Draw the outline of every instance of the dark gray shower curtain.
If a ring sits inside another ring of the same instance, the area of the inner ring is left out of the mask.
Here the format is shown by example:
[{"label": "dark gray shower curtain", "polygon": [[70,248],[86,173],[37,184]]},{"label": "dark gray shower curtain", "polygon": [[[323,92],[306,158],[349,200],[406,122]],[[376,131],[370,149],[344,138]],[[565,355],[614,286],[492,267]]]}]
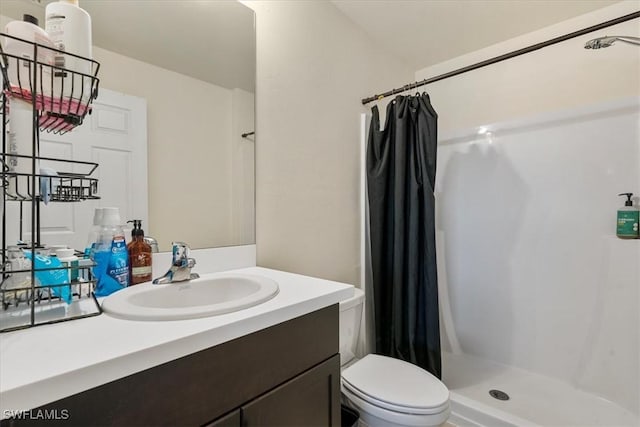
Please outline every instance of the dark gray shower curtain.
[{"label": "dark gray shower curtain", "polygon": [[374,352],[411,362],[441,378],[441,366],[437,279],[435,244],[435,204],[434,193],[437,145],[437,116],[426,93],[414,96],[398,96],[388,105],[385,128],[381,130],[377,105],[373,107],[367,150],[367,179],[371,249],[372,285],[375,334]]}]

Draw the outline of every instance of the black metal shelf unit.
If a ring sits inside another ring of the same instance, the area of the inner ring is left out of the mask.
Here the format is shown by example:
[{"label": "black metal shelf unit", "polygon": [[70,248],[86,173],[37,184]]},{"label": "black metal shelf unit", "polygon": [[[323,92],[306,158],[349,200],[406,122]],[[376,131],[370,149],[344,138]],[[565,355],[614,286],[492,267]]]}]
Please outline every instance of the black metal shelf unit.
[{"label": "black metal shelf unit", "polygon": [[[36,43],[0,33],[0,66],[2,85],[0,113],[2,120],[2,154],[0,158],[0,191],[2,195],[2,263],[0,267],[0,332],[4,332],[98,315],[103,312],[94,294],[95,281],[92,276],[92,262],[85,259],[56,268],[36,267],[36,258],[46,259],[50,255],[40,241],[40,204],[52,202],[78,202],[90,199],[98,199],[98,180],[92,176],[98,166],[96,163],[40,156],[40,131],[63,134],[82,124],[98,94],[99,79],[96,77],[100,66],[96,61]],[[31,137],[31,148],[29,152],[19,152],[12,139],[10,118],[12,101],[16,109],[20,103],[28,103],[31,114],[26,123],[31,122],[30,131],[24,131],[20,137]],[[17,268],[9,257],[9,252],[26,254],[31,258],[27,268]],[[64,283],[47,283],[42,273],[48,270],[54,270],[65,275]],[[30,209],[30,243],[22,243],[26,209]],[[7,242],[7,227],[19,227],[19,242]],[[7,218],[7,203],[19,203],[17,218]],[[46,171],[37,167],[42,160],[49,166]],[[17,168],[18,162],[29,166]]]}]

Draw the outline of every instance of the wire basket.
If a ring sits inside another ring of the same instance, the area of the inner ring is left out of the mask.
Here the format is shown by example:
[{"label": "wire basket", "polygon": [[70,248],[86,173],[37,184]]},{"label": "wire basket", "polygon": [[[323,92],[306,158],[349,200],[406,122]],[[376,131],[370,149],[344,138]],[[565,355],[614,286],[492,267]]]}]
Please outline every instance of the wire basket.
[{"label": "wire basket", "polygon": [[[0,332],[7,332],[47,324],[57,323],[80,318],[93,317],[101,314],[102,310],[94,294],[96,280],[92,277],[91,268],[96,265],[86,259],[82,265],[59,267],[54,268],[22,269],[11,270],[7,261],[0,271]],[[36,278],[36,273],[48,270],[59,270],[69,277],[68,283],[56,284],[40,283]],[[12,281],[19,277],[21,281],[26,279],[26,285],[14,286]],[[67,298],[62,298],[63,291],[66,291]]]},{"label": "wire basket", "polygon": [[[98,163],[36,156],[35,158],[38,163],[45,163],[50,166],[47,170],[56,172],[47,174],[41,172],[37,174],[13,172],[10,166],[13,160],[32,160],[31,156],[12,154],[3,154],[0,160],[2,166],[2,174],[5,186],[5,196],[7,200],[25,201],[38,200],[46,202],[74,202],[99,199],[98,192],[98,179],[91,176],[98,167]],[[80,172],[72,172],[73,168]]]},{"label": "wire basket", "polygon": [[38,125],[41,130],[63,134],[82,124],[85,117],[91,110],[90,105],[97,96],[99,81],[97,75],[100,65],[97,61],[2,33],[0,33],[0,66],[2,70],[3,92],[5,96],[21,99],[34,105],[38,114]]}]

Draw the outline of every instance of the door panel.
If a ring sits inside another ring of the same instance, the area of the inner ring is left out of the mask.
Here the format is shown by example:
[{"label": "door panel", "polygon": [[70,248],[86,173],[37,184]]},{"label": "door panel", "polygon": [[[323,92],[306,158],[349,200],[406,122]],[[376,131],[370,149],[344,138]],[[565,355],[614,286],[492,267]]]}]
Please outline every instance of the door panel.
[{"label": "door panel", "polygon": [[[89,200],[71,203],[51,203],[41,206],[41,239],[44,244],[65,244],[78,250],[83,250],[92,224],[94,207],[119,206],[122,222],[131,219],[141,219],[148,226],[147,153],[147,113],[146,100],[101,88],[99,96],[92,106],[92,113],[86,117],[83,125],[64,135],[58,135],[42,132],[40,136],[40,156],[99,163],[99,168],[90,176],[99,179],[98,188],[99,200]],[[7,244],[13,244],[19,239],[19,203],[9,201],[6,205],[7,219]],[[84,165],[70,165],[59,162],[42,161],[40,166],[66,172],[85,173],[90,169]],[[24,239],[30,240],[30,202],[23,206],[23,219]]]},{"label": "door panel", "polygon": [[119,207],[121,218],[124,222],[129,219],[139,219],[137,218],[131,218],[133,214],[133,199],[132,188],[129,184],[134,180],[132,168],[134,168],[131,151],[123,151],[110,148],[93,147],[92,152],[91,161],[99,164],[100,166],[96,172],[99,180],[100,196],[102,201],[108,201],[108,206]]}]

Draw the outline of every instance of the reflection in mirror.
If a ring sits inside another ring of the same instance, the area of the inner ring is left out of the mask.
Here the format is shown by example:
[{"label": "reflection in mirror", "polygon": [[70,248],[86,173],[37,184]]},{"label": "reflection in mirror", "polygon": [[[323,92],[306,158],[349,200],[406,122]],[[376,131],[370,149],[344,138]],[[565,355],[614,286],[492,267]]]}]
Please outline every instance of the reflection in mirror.
[{"label": "reflection in mirror", "polygon": [[[146,108],[146,160],[130,161],[120,167],[108,163],[100,166],[101,200],[73,208],[78,221],[90,226],[95,206],[119,206],[123,221],[143,216],[145,233],[158,240],[161,251],[171,250],[171,241],[183,241],[196,248],[251,244],[255,242],[254,183],[254,135],[241,136],[254,131],[255,47],[254,12],[235,0],[200,1],[141,1],[81,0],[80,5],[92,16],[93,34],[93,58],[100,62],[100,94],[90,121],[83,126],[99,130],[100,101],[120,98],[116,95],[126,94]],[[23,14],[36,16],[43,27],[46,0],[38,4],[29,0],[3,0],[0,10],[3,28],[8,20],[21,19]],[[135,186],[136,174],[146,169],[147,191],[133,197],[127,188]],[[123,185],[122,191],[110,189],[109,185]],[[118,106],[109,105],[110,112],[118,111]],[[139,122],[126,125],[134,128]]]}]

